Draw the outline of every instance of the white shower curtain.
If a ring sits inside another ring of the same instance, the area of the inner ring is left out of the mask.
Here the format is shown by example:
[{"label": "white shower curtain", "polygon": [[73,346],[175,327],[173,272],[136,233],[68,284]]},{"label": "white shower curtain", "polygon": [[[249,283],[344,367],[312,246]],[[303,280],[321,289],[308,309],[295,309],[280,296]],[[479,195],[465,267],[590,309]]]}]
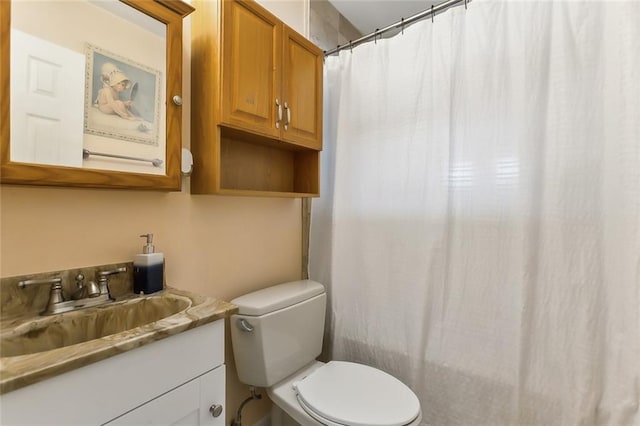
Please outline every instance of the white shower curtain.
[{"label": "white shower curtain", "polygon": [[466,11],[459,7],[405,29],[403,34],[348,50],[325,60],[325,143],[322,197],[313,201],[310,276],[329,288],[328,340],[331,358],[364,362],[394,374],[414,390],[421,401],[424,425],[640,425],[640,1],[516,1],[474,0]]}]

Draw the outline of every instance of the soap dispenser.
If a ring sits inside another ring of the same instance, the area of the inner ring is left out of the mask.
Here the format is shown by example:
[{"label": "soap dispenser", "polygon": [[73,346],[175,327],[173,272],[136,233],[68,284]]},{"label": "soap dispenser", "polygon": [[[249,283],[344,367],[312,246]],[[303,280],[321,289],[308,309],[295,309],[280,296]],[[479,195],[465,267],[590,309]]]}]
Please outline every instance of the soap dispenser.
[{"label": "soap dispenser", "polygon": [[140,235],[140,237],[146,238],[146,244],[143,248],[143,253],[135,255],[133,261],[133,289],[135,294],[150,294],[162,290],[164,285],[164,257],[162,253],[156,253],[153,243],[153,233]]}]

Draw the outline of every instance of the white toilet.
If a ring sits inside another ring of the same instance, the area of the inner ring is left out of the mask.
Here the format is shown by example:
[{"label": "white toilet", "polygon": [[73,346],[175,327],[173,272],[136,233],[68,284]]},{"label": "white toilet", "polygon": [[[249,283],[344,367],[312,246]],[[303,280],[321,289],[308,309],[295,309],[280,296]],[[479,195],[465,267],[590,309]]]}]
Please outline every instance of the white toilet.
[{"label": "white toilet", "polygon": [[397,379],[383,371],[357,363],[334,361],[325,364],[314,359],[321,353],[324,327],[326,296],[324,286],[309,279],[272,286],[237,298],[231,301],[239,307],[239,313],[231,317],[232,344],[239,378],[244,384],[265,388],[274,404],[272,415],[272,426],[291,424],[291,419],[304,426],[395,426],[418,425],[422,417],[419,401],[414,392]]}]

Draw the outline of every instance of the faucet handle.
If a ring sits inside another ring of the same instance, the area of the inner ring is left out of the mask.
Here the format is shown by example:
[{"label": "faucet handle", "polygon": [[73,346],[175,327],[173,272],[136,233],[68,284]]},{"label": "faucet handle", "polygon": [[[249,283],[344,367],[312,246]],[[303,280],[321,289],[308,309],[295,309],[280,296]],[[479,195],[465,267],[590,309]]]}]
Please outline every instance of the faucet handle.
[{"label": "faucet handle", "polygon": [[58,277],[39,279],[23,280],[18,282],[18,288],[24,288],[28,286],[34,285],[45,284],[52,284],[52,290],[55,285],[61,285],[62,279],[61,277],[57,276]]},{"label": "faucet handle", "polygon": [[99,288],[99,295],[108,295],[111,299],[110,292],[108,285],[108,276],[128,271],[126,267],[121,267],[111,270],[103,271],[99,271],[97,275],[99,278],[98,282]]},{"label": "faucet handle", "polygon": [[45,312],[50,310],[54,305],[61,303],[65,301],[62,285],[62,278],[59,276],[51,278],[37,279],[25,280],[18,282],[18,288],[24,288],[33,285],[47,284],[51,284],[51,286],[49,294],[49,298]]},{"label": "faucet handle", "polygon": [[119,273],[125,272],[127,271],[126,267],[119,267],[121,268],[112,269],[114,270],[100,271],[99,270],[98,275],[101,279],[106,277],[112,275]]}]

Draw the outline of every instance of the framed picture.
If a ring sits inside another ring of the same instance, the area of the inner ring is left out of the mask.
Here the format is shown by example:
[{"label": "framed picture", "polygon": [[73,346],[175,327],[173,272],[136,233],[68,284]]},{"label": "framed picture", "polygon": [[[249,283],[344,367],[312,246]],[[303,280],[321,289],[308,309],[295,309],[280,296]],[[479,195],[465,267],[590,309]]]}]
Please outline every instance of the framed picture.
[{"label": "framed picture", "polygon": [[157,146],[160,120],[161,76],[159,71],[87,43],[86,53],[84,132],[117,140]]}]

